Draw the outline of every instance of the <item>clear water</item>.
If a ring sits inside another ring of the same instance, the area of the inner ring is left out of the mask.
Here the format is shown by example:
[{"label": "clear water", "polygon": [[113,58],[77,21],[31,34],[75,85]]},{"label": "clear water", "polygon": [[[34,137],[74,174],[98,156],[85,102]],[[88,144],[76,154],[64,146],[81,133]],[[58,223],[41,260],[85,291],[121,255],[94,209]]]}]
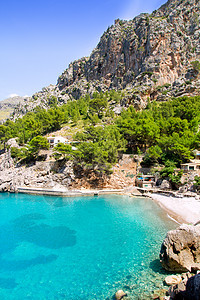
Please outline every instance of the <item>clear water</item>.
[{"label": "clear water", "polygon": [[159,265],[158,258],[161,243],[167,231],[175,226],[152,200],[143,198],[139,199],[123,196],[108,196],[65,198],[59,197],[33,196],[21,194],[0,194],[0,299],[66,299],[70,300],[93,299],[111,299],[112,295],[120,288],[128,291],[131,299],[148,299],[148,295],[154,290],[162,288],[162,279],[165,275]]}]

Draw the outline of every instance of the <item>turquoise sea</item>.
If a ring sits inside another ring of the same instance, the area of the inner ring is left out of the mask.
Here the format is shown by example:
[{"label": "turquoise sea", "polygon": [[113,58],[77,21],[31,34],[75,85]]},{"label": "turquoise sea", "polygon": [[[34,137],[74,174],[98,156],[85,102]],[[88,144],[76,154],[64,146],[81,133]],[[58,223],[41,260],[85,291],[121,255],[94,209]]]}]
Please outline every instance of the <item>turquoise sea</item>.
[{"label": "turquoise sea", "polygon": [[161,243],[168,230],[175,228],[176,224],[167,218],[166,214],[151,199],[112,195],[108,196],[65,198],[61,197],[39,196],[20,194],[11,194],[1,193],[0,198],[0,299],[66,299],[70,300],[111,299],[112,295],[119,289],[128,291],[131,299],[148,299],[150,293],[162,287],[162,280],[166,275],[160,266],[158,259]]}]

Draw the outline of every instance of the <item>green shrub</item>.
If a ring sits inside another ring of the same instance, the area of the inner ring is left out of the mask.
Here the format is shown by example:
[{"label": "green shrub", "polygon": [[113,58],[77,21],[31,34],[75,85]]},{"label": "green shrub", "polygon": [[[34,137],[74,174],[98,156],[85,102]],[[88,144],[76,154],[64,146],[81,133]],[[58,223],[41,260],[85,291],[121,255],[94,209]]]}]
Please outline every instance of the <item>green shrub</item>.
[{"label": "green shrub", "polygon": [[197,59],[196,61],[192,61],[191,64],[196,73],[199,73],[200,71],[200,63]]},{"label": "green shrub", "polygon": [[199,176],[195,176],[194,180],[195,178],[194,186],[200,186],[200,177]]},{"label": "green shrub", "polygon": [[28,152],[27,148],[23,148],[11,147],[11,157],[17,161],[23,159],[25,159],[27,157],[28,153]]},{"label": "green shrub", "polygon": [[150,78],[153,74],[154,73],[150,71],[146,71],[141,74],[143,76],[148,75]]}]

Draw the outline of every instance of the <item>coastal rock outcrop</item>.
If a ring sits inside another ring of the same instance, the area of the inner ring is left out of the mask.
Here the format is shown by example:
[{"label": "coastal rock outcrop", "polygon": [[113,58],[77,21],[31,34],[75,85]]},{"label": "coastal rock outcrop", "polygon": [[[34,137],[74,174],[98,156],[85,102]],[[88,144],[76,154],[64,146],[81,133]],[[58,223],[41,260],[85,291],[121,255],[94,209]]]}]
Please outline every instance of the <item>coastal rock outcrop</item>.
[{"label": "coastal rock outcrop", "polygon": [[187,279],[184,280],[180,283],[171,287],[170,288],[168,292],[169,296],[170,296],[170,300],[199,300],[200,298],[200,274],[195,274],[197,275],[193,276],[187,280]]},{"label": "coastal rock outcrop", "polygon": [[61,166],[54,161],[45,161],[40,162],[38,161],[34,164],[28,166],[24,165],[20,165],[16,166],[11,156],[10,151],[8,151],[1,155],[0,156],[0,192],[8,191],[9,192],[13,192],[17,190],[17,187],[23,186],[32,187],[46,188],[63,187],[68,188],[73,180],[74,176],[72,164],[71,162],[67,162]]},{"label": "coastal rock outcrop", "polygon": [[[4,171],[5,169],[9,169],[13,167],[14,167],[14,163],[12,158],[11,155],[10,151],[6,152],[2,155],[0,157],[0,171]],[[1,175],[1,180],[3,180],[2,176]],[[6,181],[6,177],[5,175],[5,179]]]},{"label": "coastal rock outcrop", "polygon": [[161,184],[160,184],[159,188],[163,190],[170,190],[172,187],[169,181],[167,180],[162,180]]},{"label": "coastal rock outcrop", "polygon": [[[128,193],[134,190],[133,183],[133,177],[136,172],[136,164],[131,157],[131,155],[124,154],[118,164],[113,167],[113,172],[110,177],[106,176],[102,177],[98,182],[94,174],[90,176],[80,176],[79,170],[74,168],[73,162],[60,160],[56,161],[52,156],[52,150],[39,150],[38,157],[43,160],[25,164],[21,161],[16,163],[11,156],[10,150],[0,154],[0,192],[17,191],[17,187],[34,187],[38,188],[59,189],[63,188],[66,189],[98,188],[117,189],[124,189],[125,187]],[[18,146],[15,139],[10,140],[10,145]]]},{"label": "coastal rock outcrop", "polygon": [[160,261],[163,267],[164,268],[169,271],[180,272],[200,270],[200,225],[192,226],[194,225],[188,225],[182,224],[178,229],[169,231],[167,235],[162,244],[160,254]]}]

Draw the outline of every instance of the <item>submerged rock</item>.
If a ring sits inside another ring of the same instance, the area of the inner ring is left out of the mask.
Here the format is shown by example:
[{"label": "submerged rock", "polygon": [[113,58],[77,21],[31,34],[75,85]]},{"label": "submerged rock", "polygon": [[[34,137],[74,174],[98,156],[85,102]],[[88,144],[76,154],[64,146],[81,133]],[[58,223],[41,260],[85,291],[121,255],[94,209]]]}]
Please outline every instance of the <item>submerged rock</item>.
[{"label": "submerged rock", "polygon": [[160,289],[155,291],[154,292],[152,296],[152,299],[156,300],[159,299],[163,299],[161,300],[166,299],[166,297],[167,289]]},{"label": "submerged rock", "polygon": [[168,232],[167,235],[162,244],[160,254],[160,261],[163,267],[164,268],[169,271],[180,272],[200,270],[200,225],[192,226],[194,225],[187,225],[183,224],[178,229],[174,230]]}]

